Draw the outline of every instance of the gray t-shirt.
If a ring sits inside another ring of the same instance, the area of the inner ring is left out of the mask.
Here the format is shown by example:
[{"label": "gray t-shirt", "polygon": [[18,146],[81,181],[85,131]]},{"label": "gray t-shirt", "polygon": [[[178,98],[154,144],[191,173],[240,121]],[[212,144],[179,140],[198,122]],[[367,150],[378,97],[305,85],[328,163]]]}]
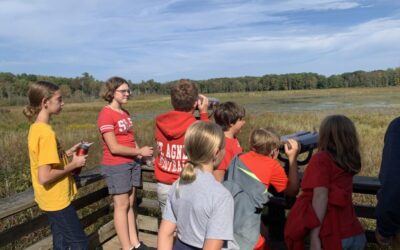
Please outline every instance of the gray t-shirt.
[{"label": "gray t-shirt", "polygon": [[196,169],[196,178],[194,182],[189,184],[180,184],[178,190],[179,196],[176,196],[177,180],[173,185],[170,191],[164,213],[162,218],[177,225],[177,236],[182,242],[195,247],[202,248],[206,239],[216,239],[230,241],[234,241],[233,232],[234,200],[228,190],[220,183],[215,180],[214,176],[210,173]]}]

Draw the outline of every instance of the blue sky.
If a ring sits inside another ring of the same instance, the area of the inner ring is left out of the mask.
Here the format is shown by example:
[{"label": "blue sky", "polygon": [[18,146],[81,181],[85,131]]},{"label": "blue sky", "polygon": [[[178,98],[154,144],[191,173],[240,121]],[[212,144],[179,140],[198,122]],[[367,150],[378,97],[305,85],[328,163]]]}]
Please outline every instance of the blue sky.
[{"label": "blue sky", "polygon": [[90,73],[97,79],[104,80],[113,75],[118,75],[136,82],[151,79],[161,82],[183,78],[199,80],[218,77],[259,76],[266,74],[313,72],[328,75],[360,70],[370,70],[400,67],[400,1],[378,0],[299,0],[295,1],[275,0],[242,0],[130,0],[112,1],[76,0],[62,1],[38,0],[34,1],[18,0],[0,0],[0,72],[25,73],[71,77],[79,76],[84,72]]}]

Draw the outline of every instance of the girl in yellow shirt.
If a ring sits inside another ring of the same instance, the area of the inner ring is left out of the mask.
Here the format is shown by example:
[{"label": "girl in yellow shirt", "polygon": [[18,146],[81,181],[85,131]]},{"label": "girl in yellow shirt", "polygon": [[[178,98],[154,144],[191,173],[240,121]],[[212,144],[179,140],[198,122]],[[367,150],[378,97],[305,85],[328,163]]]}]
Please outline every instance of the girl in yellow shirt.
[{"label": "girl in yellow shirt", "polygon": [[[51,116],[60,113],[64,104],[61,92],[58,86],[50,82],[40,81],[31,85],[28,93],[29,105],[25,107],[23,112],[26,117],[33,122],[30,128],[28,136],[28,143],[32,181],[33,188],[36,202],[41,210],[45,211],[48,217],[53,237],[53,249],[88,249],[88,241],[75,210],[71,203],[77,191],[71,172],[85,165],[87,156],[77,156],[74,152],[79,145],[79,143],[63,153],[56,137],[55,133],[49,123]],[[67,156],[73,156],[72,160],[69,164]]]}]

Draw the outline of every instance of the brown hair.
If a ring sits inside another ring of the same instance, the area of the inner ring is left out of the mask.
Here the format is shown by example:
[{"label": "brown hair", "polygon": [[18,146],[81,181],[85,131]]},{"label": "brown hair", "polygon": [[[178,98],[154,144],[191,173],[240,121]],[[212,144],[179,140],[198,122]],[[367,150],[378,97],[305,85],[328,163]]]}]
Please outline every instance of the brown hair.
[{"label": "brown hair", "polygon": [[38,82],[31,84],[28,93],[29,105],[25,106],[23,110],[23,114],[31,121],[33,122],[35,118],[39,113],[42,108],[42,103],[43,99],[47,100],[51,98],[54,94],[55,92],[59,90],[59,86],[51,82],[45,81],[38,81]]},{"label": "brown hair", "polygon": [[[225,147],[224,134],[221,128],[217,124],[209,122],[197,121],[189,127],[185,134],[184,144],[184,148],[189,160],[185,165],[180,175],[180,179],[179,183],[186,184],[190,183],[194,181],[196,177],[195,168],[197,167],[201,168],[201,165],[213,161],[214,155],[218,150],[224,150]],[[222,161],[222,156],[221,159],[217,159]],[[219,165],[219,162],[215,163]]]},{"label": "brown hair", "polygon": [[192,110],[194,105],[198,98],[198,93],[199,95],[198,89],[194,83],[189,80],[185,79],[181,79],[180,81],[171,88],[171,103],[174,109],[178,111],[183,111],[187,112]]},{"label": "brown hair", "polygon": [[279,149],[280,145],[281,144],[279,135],[278,135],[274,129],[270,128],[257,128],[252,131],[250,137],[250,150],[251,150],[259,154],[261,154],[266,156],[270,156],[273,150],[278,149]]},{"label": "brown hair", "polygon": [[354,175],[360,172],[361,168],[361,160],[359,148],[359,142],[356,129],[354,123],[347,117],[343,115],[332,115],[326,117],[321,123],[319,131],[319,143],[318,147],[319,151],[324,151],[328,152],[337,165],[344,170]]},{"label": "brown hair", "polygon": [[114,94],[117,88],[124,84],[128,84],[129,85],[127,81],[123,78],[115,76],[110,78],[105,82],[105,86],[102,91],[101,96],[103,99],[110,103],[111,103],[114,97]]},{"label": "brown hair", "polygon": [[236,123],[239,120],[243,119],[245,115],[245,109],[241,106],[234,102],[226,102],[218,105],[215,111],[214,116],[215,122],[222,127],[223,131],[227,131],[231,126],[231,125]]}]

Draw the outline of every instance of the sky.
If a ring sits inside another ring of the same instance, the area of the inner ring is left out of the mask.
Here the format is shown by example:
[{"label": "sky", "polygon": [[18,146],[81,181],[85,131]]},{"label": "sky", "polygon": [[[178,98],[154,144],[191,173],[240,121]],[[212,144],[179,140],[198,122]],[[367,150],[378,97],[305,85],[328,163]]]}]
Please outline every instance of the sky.
[{"label": "sky", "polygon": [[70,0],[66,1],[42,0],[29,1],[23,0],[0,0],[0,72],[22,73],[68,77],[81,76],[85,71],[101,81],[116,75],[137,82],[153,79],[162,82],[186,78],[198,80],[222,77],[259,76],[270,74],[313,72],[327,76],[360,70],[366,71],[400,67],[400,0],[264,0],[117,0],[113,1],[97,0]]}]

